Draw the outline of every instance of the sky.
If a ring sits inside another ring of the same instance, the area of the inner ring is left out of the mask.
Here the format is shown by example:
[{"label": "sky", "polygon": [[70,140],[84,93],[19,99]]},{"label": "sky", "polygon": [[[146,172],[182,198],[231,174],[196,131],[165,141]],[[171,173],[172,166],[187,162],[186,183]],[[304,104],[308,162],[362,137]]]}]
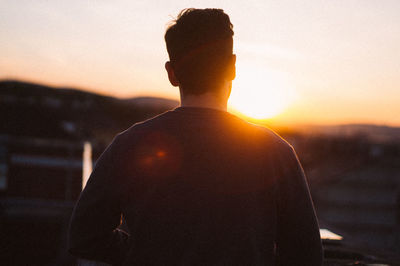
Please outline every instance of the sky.
[{"label": "sky", "polygon": [[65,87],[73,87],[117,97],[154,96],[178,99],[178,90],[170,85],[164,67],[168,58],[163,37],[168,24],[184,7],[221,7],[229,15],[234,26],[234,51],[237,56],[237,78],[233,83],[231,105],[248,111],[252,108],[271,109],[270,115],[283,123],[298,124],[325,124],[370,123],[383,125],[400,126],[400,18],[400,1],[352,0],[322,1],[315,0],[301,1],[255,1],[251,0],[243,1],[172,1],[82,1],[0,0],[0,79],[15,79]]}]

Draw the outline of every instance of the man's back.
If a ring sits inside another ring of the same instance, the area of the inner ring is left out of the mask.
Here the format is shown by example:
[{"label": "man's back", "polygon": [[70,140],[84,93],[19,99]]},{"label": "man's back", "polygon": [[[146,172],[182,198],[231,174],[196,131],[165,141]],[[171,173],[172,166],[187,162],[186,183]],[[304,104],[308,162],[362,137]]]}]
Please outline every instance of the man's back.
[{"label": "man's back", "polygon": [[[275,265],[277,252],[283,265],[320,265],[322,255],[318,227],[304,175],[293,150],[286,142],[269,130],[249,124],[226,112],[207,108],[181,107],[140,124],[135,125],[117,137],[98,162],[75,210],[71,225],[70,244],[71,252],[82,257],[129,265]],[[119,232],[110,233],[119,223],[122,212],[130,232],[129,240]]]}]

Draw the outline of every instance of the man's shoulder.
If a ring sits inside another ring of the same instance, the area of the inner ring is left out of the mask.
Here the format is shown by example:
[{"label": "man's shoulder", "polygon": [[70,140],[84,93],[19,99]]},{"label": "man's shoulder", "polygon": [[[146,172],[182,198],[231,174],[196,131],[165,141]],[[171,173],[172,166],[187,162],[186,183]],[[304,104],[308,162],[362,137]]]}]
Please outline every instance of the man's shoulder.
[{"label": "man's shoulder", "polygon": [[241,122],[239,122],[244,129],[248,132],[250,132],[250,134],[253,138],[261,143],[270,143],[274,148],[286,150],[291,150],[294,148],[287,141],[276,132],[272,129],[265,125],[261,125],[255,124],[245,121],[240,118],[236,118]]},{"label": "man's shoulder", "polygon": [[139,139],[140,139],[140,136],[143,136],[149,133],[153,128],[154,130],[154,125],[162,123],[164,117],[168,115],[169,111],[165,112],[156,116],[140,122],[135,123],[125,130],[115,135],[108,147],[109,150],[114,150],[112,151],[118,153],[127,149]]},{"label": "man's shoulder", "polygon": [[161,126],[166,123],[166,118],[167,120],[170,115],[171,111],[167,111],[165,112],[150,118],[146,120],[135,123],[132,125],[127,129],[117,134],[117,138],[122,138],[127,137],[133,134],[137,134],[145,131],[152,130],[154,127]]}]

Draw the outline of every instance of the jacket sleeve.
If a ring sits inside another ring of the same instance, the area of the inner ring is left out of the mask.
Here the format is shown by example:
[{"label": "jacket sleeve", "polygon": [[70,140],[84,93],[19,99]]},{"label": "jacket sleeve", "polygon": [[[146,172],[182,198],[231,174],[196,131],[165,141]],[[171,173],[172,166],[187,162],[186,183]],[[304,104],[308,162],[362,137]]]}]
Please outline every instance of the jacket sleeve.
[{"label": "jacket sleeve", "polygon": [[278,213],[277,234],[277,239],[276,241],[279,264],[283,266],[296,265],[319,266],[323,264],[323,253],[318,223],[304,172],[295,152],[290,145],[283,155],[281,165],[281,174],[278,178],[278,203],[277,209]]},{"label": "jacket sleeve", "polygon": [[113,142],[100,157],[74,209],[70,223],[68,240],[68,249],[71,254],[80,258],[104,262],[117,265],[121,263],[129,247],[129,235],[116,228],[120,225],[121,217],[121,213],[118,194],[118,172],[116,172],[116,140]]}]

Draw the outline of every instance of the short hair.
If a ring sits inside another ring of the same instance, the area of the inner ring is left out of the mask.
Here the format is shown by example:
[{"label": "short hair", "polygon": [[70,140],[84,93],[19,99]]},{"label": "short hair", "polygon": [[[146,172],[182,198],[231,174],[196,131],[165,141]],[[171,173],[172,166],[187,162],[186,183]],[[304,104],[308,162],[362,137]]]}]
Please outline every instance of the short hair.
[{"label": "short hair", "polygon": [[192,94],[201,94],[206,92],[214,87],[224,79],[226,75],[228,61],[233,53],[233,26],[230,21],[229,16],[221,9],[208,8],[202,9],[189,8],[181,11],[178,16],[168,28],[165,34],[165,40],[171,64],[174,70],[175,75],[181,86],[183,93]]}]

